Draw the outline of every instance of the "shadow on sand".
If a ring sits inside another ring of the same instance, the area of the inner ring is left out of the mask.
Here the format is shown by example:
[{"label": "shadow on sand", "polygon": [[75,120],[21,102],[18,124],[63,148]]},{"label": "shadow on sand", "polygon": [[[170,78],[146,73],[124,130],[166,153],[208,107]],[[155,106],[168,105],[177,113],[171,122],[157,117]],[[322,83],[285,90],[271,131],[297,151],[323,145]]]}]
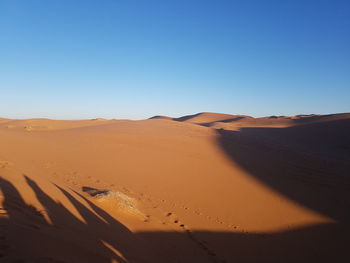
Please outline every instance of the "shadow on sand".
[{"label": "shadow on sand", "polygon": [[[150,262],[154,263],[175,262],[187,263],[200,262],[214,262],[218,263],[241,262],[350,262],[350,236],[349,221],[350,217],[349,160],[349,121],[340,123],[316,124],[284,129],[260,128],[243,129],[239,132],[219,130],[218,143],[232,160],[242,166],[256,179],[290,199],[315,211],[331,217],[337,223],[311,226],[282,232],[262,234],[229,232],[186,231],[180,232],[138,232],[134,233],[106,212],[80,193],[64,189],[56,184],[57,189],[66,197],[78,214],[74,214],[64,206],[45,193],[36,182],[26,176],[26,181],[45,211],[38,211],[32,206],[26,203],[17,189],[7,180],[0,178],[0,186],[3,196],[3,213],[7,215],[0,218],[0,262],[97,262],[101,263],[122,262]],[[83,191],[89,191],[94,189],[86,187]]]},{"label": "shadow on sand", "polygon": [[239,131],[218,130],[219,136],[218,142],[220,146],[229,157],[247,171],[254,178],[288,198],[303,206],[328,216],[342,223],[350,223],[350,217],[350,119],[310,124],[285,128],[243,128]]}]

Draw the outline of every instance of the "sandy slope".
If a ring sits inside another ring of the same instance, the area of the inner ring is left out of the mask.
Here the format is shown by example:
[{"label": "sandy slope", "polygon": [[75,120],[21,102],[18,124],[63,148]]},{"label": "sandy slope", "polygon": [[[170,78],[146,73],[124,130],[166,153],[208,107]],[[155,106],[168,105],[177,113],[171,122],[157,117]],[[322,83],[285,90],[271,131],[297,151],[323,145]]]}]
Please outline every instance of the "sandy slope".
[{"label": "sandy slope", "polygon": [[350,114],[254,118],[248,116],[208,113],[203,113],[180,118],[158,117],[143,121],[109,120],[59,121],[44,119],[20,120],[0,119],[0,185],[2,192],[2,207],[0,237],[0,251],[3,262],[95,262],[327,262],[348,259],[350,204],[349,189],[350,153]]},{"label": "sandy slope", "polygon": [[250,116],[240,115],[235,115],[218,113],[204,112],[202,113],[195,114],[193,115],[189,115],[178,118],[174,118],[174,120],[198,124],[208,124],[214,122],[223,121],[221,122],[234,121],[243,118],[251,118]]}]

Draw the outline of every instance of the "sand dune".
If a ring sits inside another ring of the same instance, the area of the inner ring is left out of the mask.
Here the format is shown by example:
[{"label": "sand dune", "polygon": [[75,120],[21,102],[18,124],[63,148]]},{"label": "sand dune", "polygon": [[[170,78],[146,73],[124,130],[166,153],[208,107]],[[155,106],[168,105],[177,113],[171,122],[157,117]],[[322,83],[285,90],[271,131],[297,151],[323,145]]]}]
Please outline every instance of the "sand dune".
[{"label": "sand dune", "polygon": [[251,118],[253,117],[242,115],[234,115],[218,113],[202,112],[204,113],[193,114],[195,115],[189,115],[178,118],[174,118],[174,120],[184,122],[188,122],[198,124],[207,124],[215,122],[225,122],[232,121],[232,122],[240,119]]},{"label": "sand dune", "polygon": [[168,116],[164,116],[158,115],[156,116],[154,116],[149,119],[153,119],[166,120],[173,120],[173,118]]},{"label": "sand dune", "polygon": [[3,121],[0,120],[0,128],[4,128],[18,130],[24,130],[28,131],[37,130],[57,130],[70,129],[89,126],[94,126],[103,124],[106,122],[116,122],[116,120],[108,120],[101,118],[96,119],[88,120],[65,121],[61,120],[39,119],[11,120],[7,119]]},{"label": "sand dune", "polygon": [[350,188],[350,114],[279,116],[255,118],[249,116],[211,113],[200,113],[179,118],[160,116],[140,121],[96,119],[92,120],[70,121],[42,119],[18,120],[0,119],[0,166],[1,210],[0,248],[1,262],[209,262],[349,262],[348,245],[350,241]]}]

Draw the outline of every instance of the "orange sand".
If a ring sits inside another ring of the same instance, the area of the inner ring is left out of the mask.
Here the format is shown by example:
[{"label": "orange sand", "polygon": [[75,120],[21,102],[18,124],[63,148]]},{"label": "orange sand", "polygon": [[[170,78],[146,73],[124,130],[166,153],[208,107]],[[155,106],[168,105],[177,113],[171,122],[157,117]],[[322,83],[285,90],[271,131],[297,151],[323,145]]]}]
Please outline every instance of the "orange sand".
[{"label": "orange sand", "polygon": [[350,262],[349,245],[350,193],[349,189],[350,155],[350,114],[283,116],[255,118],[249,116],[207,113],[177,118],[160,116],[140,121],[98,119],[77,121],[61,121],[45,119],[16,120],[0,119],[0,179],[1,197],[0,262],[148,262],[152,263],[181,262]]}]

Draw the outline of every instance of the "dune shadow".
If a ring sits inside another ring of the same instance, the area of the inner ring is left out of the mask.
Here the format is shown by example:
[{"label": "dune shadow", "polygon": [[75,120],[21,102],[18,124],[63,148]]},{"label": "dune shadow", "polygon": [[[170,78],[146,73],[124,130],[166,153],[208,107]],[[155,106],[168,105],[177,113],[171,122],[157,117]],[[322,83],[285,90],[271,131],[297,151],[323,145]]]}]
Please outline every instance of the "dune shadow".
[{"label": "dune shadow", "polygon": [[193,118],[201,115],[203,113],[198,113],[196,114],[183,116],[178,118],[174,118],[172,119],[176,121],[183,122],[189,120]]},{"label": "dune shadow", "polygon": [[[32,206],[27,204],[13,184],[5,179],[0,178],[0,186],[3,196],[3,207],[6,212],[7,218],[2,218],[2,223],[11,227],[13,233],[8,233],[10,237],[16,241],[18,249],[28,250],[25,245],[30,247],[31,252],[27,253],[30,255],[37,251],[39,261],[44,260],[56,259],[56,261],[47,261],[51,262],[126,262],[128,251],[126,245],[136,239],[131,231],[103,210],[98,210],[96,206],[91,202],[84,204],[76,197],[64,189],[56,185],[57,189],[66,197],[78,212],[78,215],[74,214],[60,202],[56,201],[42,190],[40,186],[33,180],[26,176],[24,176],[27,183],[44,209],[41,213]],[[28,232],[31,238],[23,243],[21,235]],[[41,248],[43,244],[35,242],[45,239],[47,249],[46,251]],[[12,259],[20,256],[15,253],[8,256]],[[79,195],[83,200],[89,201],[81,195]],[[29,240],[34,242],[28,245]],[[48,220],[42,215],[46,214]],[[91,211],[88,206],[93,210]]]},{"label": "dune shadow", "polygon": [[[283,233],[271,234],[270,237],[278,239],[282,244],[275,244],[277,249],[286,242],[291,242],[292,246],[286,246],[284,254],[290,256],[301,251],[306,243],[315,245],[306,255],[317,254],[319,258],[310,257],[309,262],[347,262],[349,258],[348,248],[350,231],[350,119],[339,120],[307,124],[285,128],[242,128],[238,131],[225,130],[221,129],[217,130],[218,136],[218,144],[232,161],[247,171],[250,176],[289,199],[311,210],[332,218],[336,223],[329,225],[320,225]],[[255,241],[250,246],[255,252]],[[288,262],[281,258],[276,262]],[[295,250],[298,246],[292,247],[299,242],[301,246]],[[296,257],[294,262],[301,262]],[[272,253],[270,260],[274,262]],[[318,115],[313,118],[320,118]],[[266,262],[270,261],[266,257]]]},{"label": "dune shadow", "polygon": [[[238,233],[214,231],[191,231],[193,246],[187,244],[185,239],[188,238],[185,233],[169,232],[150,232],[138,233],[138,235],[150,240],[155,240],[166,242],[173,243],[175,248],[178,247],[183,257],[179,258],[179,262],[187,263],[196,262],[205,262],[226,263],[237,262],[241,263],[274,262],[293,263],[298,262],[302,263],[319,262],[349,262],[350,258],[349,247],[349,243],[350,239],[348,233],[344,232],[344,228],[336,224],[328,224],[309,227],[282,232],[268,234]],[[193,255],[196,248],[202,252],[202,257]]]},{"label": "dune shadow", "polygon": [[350,179],[349,175],[350,167],[350,119],[338,121],[312,124],[287,128],[243,128],[239,131],[217,130],[219,135],[218,144],[231,159],[247,171],[252,177],[297,203],[328,216],[340,222],[348,223],[350,218]]}]

